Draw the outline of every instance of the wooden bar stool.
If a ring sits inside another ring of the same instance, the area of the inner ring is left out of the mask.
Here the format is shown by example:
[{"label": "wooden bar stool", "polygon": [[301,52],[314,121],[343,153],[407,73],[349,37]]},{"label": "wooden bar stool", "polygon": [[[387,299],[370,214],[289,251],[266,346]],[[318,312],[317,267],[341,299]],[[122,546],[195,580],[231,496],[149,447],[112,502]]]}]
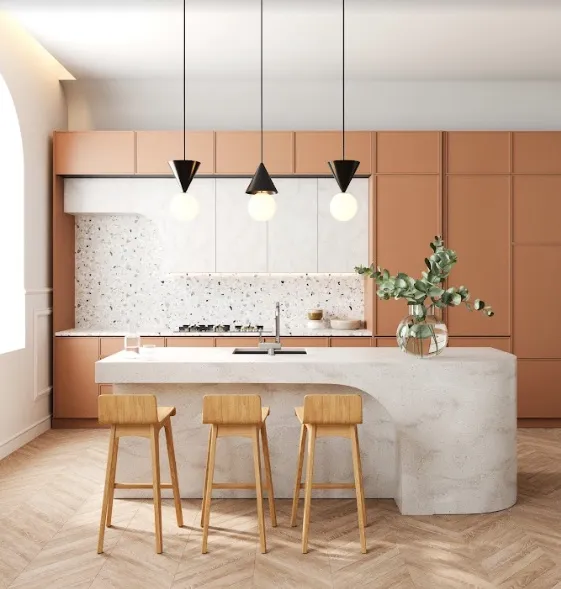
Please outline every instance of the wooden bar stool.
[{"label": "wooden bar stool", "polygon": [[[110,527],[115,489],[153,489],[155,521],[156,553],[160,554],[163,550],[162,533],[161,489],[173,489],[177,523],[179,527],[183,527],[183,520],[171,424],[171,417],[177,413],[175,407],[158,407],[156,397],[152,395],[100,395],[98,399],[99,423],[111,426],[108,459],[97,550],[98,554],[103,552],[105,526]],[[119,439],[126,436],[145,437],[150,439],[151,448],[153,483],[116,483],[115,478],[119,443]],[[171,478],[171,484],[160,482],[159,435],[162,426],[165,431]]]},{"label": "wooden bar stool", "polygon": [[[361,552],[366,554],[366,539],[365,535],[366,513],[357,425],[362,423],[362,397],[358,395],[307,395],[304,399],[304,406],[294,408],[301,425],[297,470],[291,518],[291,526],[296,526],[296,521],[300,490],[305,488],[305,497],[302,542],[302,552],[307,554],[310,518],[312,489],[356,489]],[[342,437],[351,439],[354,476],[354,483],[313,483],[313,476],[315,444],[318,437]],[[306,476],[305,482],[301,483],[307,434],[309,434]]]},{"label": "wooden bar stool", "polygon": [[[261,433],[266,480],[271,521],[273,528],[277,525],[266,423],[266,419],[269,414],[269,407],[261,407],[261,398],[257,395],[217,395],[203,397],[202,423],[211,425],[206,466],[201,519],[203,529],[202,554],[207,553],[207,545],[212,489],[256,489],[258,520],[261,552],[266,554],[266,544],[261,473],[261,457],[259,437]],[[246,437],[252,439],[255,477],[255,483],[214,483],[214,473],[217,439],[221,437]]]}]

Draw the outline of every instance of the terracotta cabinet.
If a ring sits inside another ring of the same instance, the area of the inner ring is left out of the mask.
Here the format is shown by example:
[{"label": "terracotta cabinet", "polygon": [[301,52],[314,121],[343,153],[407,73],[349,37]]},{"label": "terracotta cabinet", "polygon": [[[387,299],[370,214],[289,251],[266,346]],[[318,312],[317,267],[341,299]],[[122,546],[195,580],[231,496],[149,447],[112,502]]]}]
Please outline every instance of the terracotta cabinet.
[{"label": "terracotta cabinet", "polygon": [[[215,136],[216,146],[216,175],[237,175],[252,176],[255,172],[261,158],[260,153],[260,132],[216,132]],[[264,133],[264,162],[271,175],[289,175],[293,173],[294,149],[293,151],[294,136],[292,132],[280,132],[273,131]]]},{"label": "terracotta cabinet", "polygon": [[329,338],[325,337],[302,337],[292,336],[290,337],[281,337],[281,344],[286,347],[329,347]]},{"label": "terracotta cabinet", "polygon": [[86,132],[55,132],[53,137],[54,147],[54,168],[57,175],[108,176],[117,175],[131,176],[135,174],[135,133],[131,131],[88,131]]},{"label": "terracotta cabinet", "polygon": [[561,174],[561,132],[557,131],[553,132],[517,132],[513,133],[513,171],[517,174]]},{"label": "terracotta cabinet", "polygon": [[477,297],[493,306],[495,316],[490,318],[476,312],[470,312],[464,306],[449,309],[447,323],[450,335],[465,335],[480,336],[499,335],[510,336],[510,223],[510,177],[498,176],[447,176],[447,246],[458,252],[458,263],[450,274],[449,285],[457,286],[468,285],[473,300]]},{"label": "terracotta cabinet", "polygon": [[525,176],[515,176],[513,182],[513,213],[514,243],[519,244],[526,244],[561,245],[561,232],[559,228],[559,221],[561,217],[561,175],[537,176],[523,175]]},{"label": "terracotta cabinet", "polygon": [[186,336],[180,337],[170,337],[166,338],[166,347],[212,347],[215,345],[213,337],[204,337],[196,336],[192,337]]},{"label": "terracotta cabinet", "polygon": [[513,351],[520,358],[561,358],[561,338],[558,327],[561,323],[561,307],[559,303],[559,293],[561,289],[561,278],[558,271],[561,266],[561,247],[553,246],[519,246],[514,247],[513,282],[514,319],[513,328],[514,342]]},{"label": "terracotta cabinet", "polygon": [[97,337],[55,337],[54,346],[54,405],[53,414],[54,418],[97,418],[97,408],[98,386],[95,381],[95,363],[98,359],[99,351],[99,341]]},{"label": "terracotta cabinet", "polygon": [[[328,161],[342,158],[342,134],[338,131],[295,132],[295,173],[299,175],[316,175],[331,176]],[[345,147],[345,158],[361,161],[356,175],[369,175],[373,172],[371,167],[372,157],[372,133],[363,131],[346,132]]]},{"label": "terracotta cabinet", "polygon": [[448,344],[449,347],[490,347],[507,352],[511,352],[510,345],[510,338],[472,337],[450,337]]},{"label": "terracotta cabinet", "polygon": [[[376,263],[380,266],[388,269],[391,273],[404,272],[414,276],[420,276],[425,267],[424,258],[431,253],[429,244],[440,231],[440,182],[438,175],[389,175],[376,177],[376,209],[375,213]],[[398,323],[407,313],[407,305],[405,301],[383,300],[376,299],[376,335],[387,336],[394,336]]]},{"label": "terracotta cabinet", "polygon": [[395,337],[391,337],[386,338],[376,338],[375,343],[376,347],[396,347],[397,349],[397,341]]},{"label": "terracotta cabinet", "polygon": [[[175,159],[183,159],[184,152],[183,131],[137,131],[136,136],[136,175],[173,176],[168,161]],[[201,162],[197,174],[214,174],[214,133],[210,131],[203,132],[187,132],[186,137],[187,159],[194,159]]]},{"label": "terracotta cabinet", "polygon": [[518,383],[518,418],[561,418],[561,360],[534,360],[520,359],[518,363],[517,379]]},{"label": "terracotta cabinet", "polygon": [[439,174],[441,167],[441,134],[437,132],[376,132],[376,166],[375,171],[379,174]]},{"label": "terracotta cabinet", "polygon": [[[118,337],[104,337],[100,338],[100,360],[106,357],[119,352],[123,350],[124,344],[124,338],[120,336]],[[161,337],[141,337],[141,345],[154,345],[162,348],[165,344],[165,338]]]},{"label": "terracotta cabinet", "polygon": [[510,174],[510,132],[479,132],[463,131],[446,133],[447,157],[447,173],[452,174]]},{"label": "terracotta cabinet", "polygon": [[222,336],[216,338],[215,343],[216,347],[254,347],[258,345],[259,339],[258,337],[246,336]]},{"label": "terracotta cabinet", "polygon": [[330,337],[330,347],[371,347],[374,338],[368,337],[342,336],[344,337]]}]

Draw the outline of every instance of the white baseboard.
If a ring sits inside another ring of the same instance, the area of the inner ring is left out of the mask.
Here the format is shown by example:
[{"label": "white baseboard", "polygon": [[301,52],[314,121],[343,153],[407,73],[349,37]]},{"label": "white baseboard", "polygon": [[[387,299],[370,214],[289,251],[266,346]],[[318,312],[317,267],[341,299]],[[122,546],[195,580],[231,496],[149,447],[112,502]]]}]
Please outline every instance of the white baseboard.
[{"label": "white baseboard", "polygon": [[20,448],[51,428],[51,417],[50,413],[47,417],[43,418],[4,442],[0,443],[0,460],[1,460]]}]

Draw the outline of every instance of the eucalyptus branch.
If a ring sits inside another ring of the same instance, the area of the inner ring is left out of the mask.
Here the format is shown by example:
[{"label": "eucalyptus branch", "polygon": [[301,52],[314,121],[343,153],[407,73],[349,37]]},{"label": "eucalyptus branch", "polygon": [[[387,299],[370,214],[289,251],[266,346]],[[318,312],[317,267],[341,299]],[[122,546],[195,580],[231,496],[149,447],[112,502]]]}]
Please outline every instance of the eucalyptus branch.
[{"label": "eucalyptus branch", "polygon": [[463,286],[444,289],[442,285],[448,277],[453,267],[457,262],[457,255],[455,251],[445,248],[441,236],[436,236],[434,241],[430,243],[433,254],[424,260],[427,270],[423,271],[421,279],[415,279],[404,273],[393,275],[386,269],[379,267],[374,264],[370,266],[357,266],[354,271],[366,277],[375,280],[377,287],[376,295],[382,300],[397,299],[405,299],[409,304],[422,305],[433,305],[438,308],[455,307],[464,304],[469,311],[479,311],[491,318],[494,314],[491,306],[486,305],[484,301],[475,298],[473,305],[470,301],[471,296],[467,287]]}]

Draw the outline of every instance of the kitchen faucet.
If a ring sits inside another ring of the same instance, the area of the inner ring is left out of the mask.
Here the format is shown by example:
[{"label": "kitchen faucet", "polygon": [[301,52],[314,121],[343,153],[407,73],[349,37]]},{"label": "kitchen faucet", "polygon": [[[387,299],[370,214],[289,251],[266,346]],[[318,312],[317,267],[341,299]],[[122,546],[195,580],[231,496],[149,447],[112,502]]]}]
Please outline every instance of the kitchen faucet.
[{"label": "kitchen faucet", "polygon": [[275,306],[275,342],[266,342],[262,341],[262,333],[260,332],[258,347],[261,349],[267,350],[269,354],[274,355],[275,350],[279,350],[282,348],[280,336],[280,303],[276,301]]},{"label": "kitchen faucet", "polygon": [[275,310],[275,343],[279,344],[280,346],[280,303],[276,301]]}]

